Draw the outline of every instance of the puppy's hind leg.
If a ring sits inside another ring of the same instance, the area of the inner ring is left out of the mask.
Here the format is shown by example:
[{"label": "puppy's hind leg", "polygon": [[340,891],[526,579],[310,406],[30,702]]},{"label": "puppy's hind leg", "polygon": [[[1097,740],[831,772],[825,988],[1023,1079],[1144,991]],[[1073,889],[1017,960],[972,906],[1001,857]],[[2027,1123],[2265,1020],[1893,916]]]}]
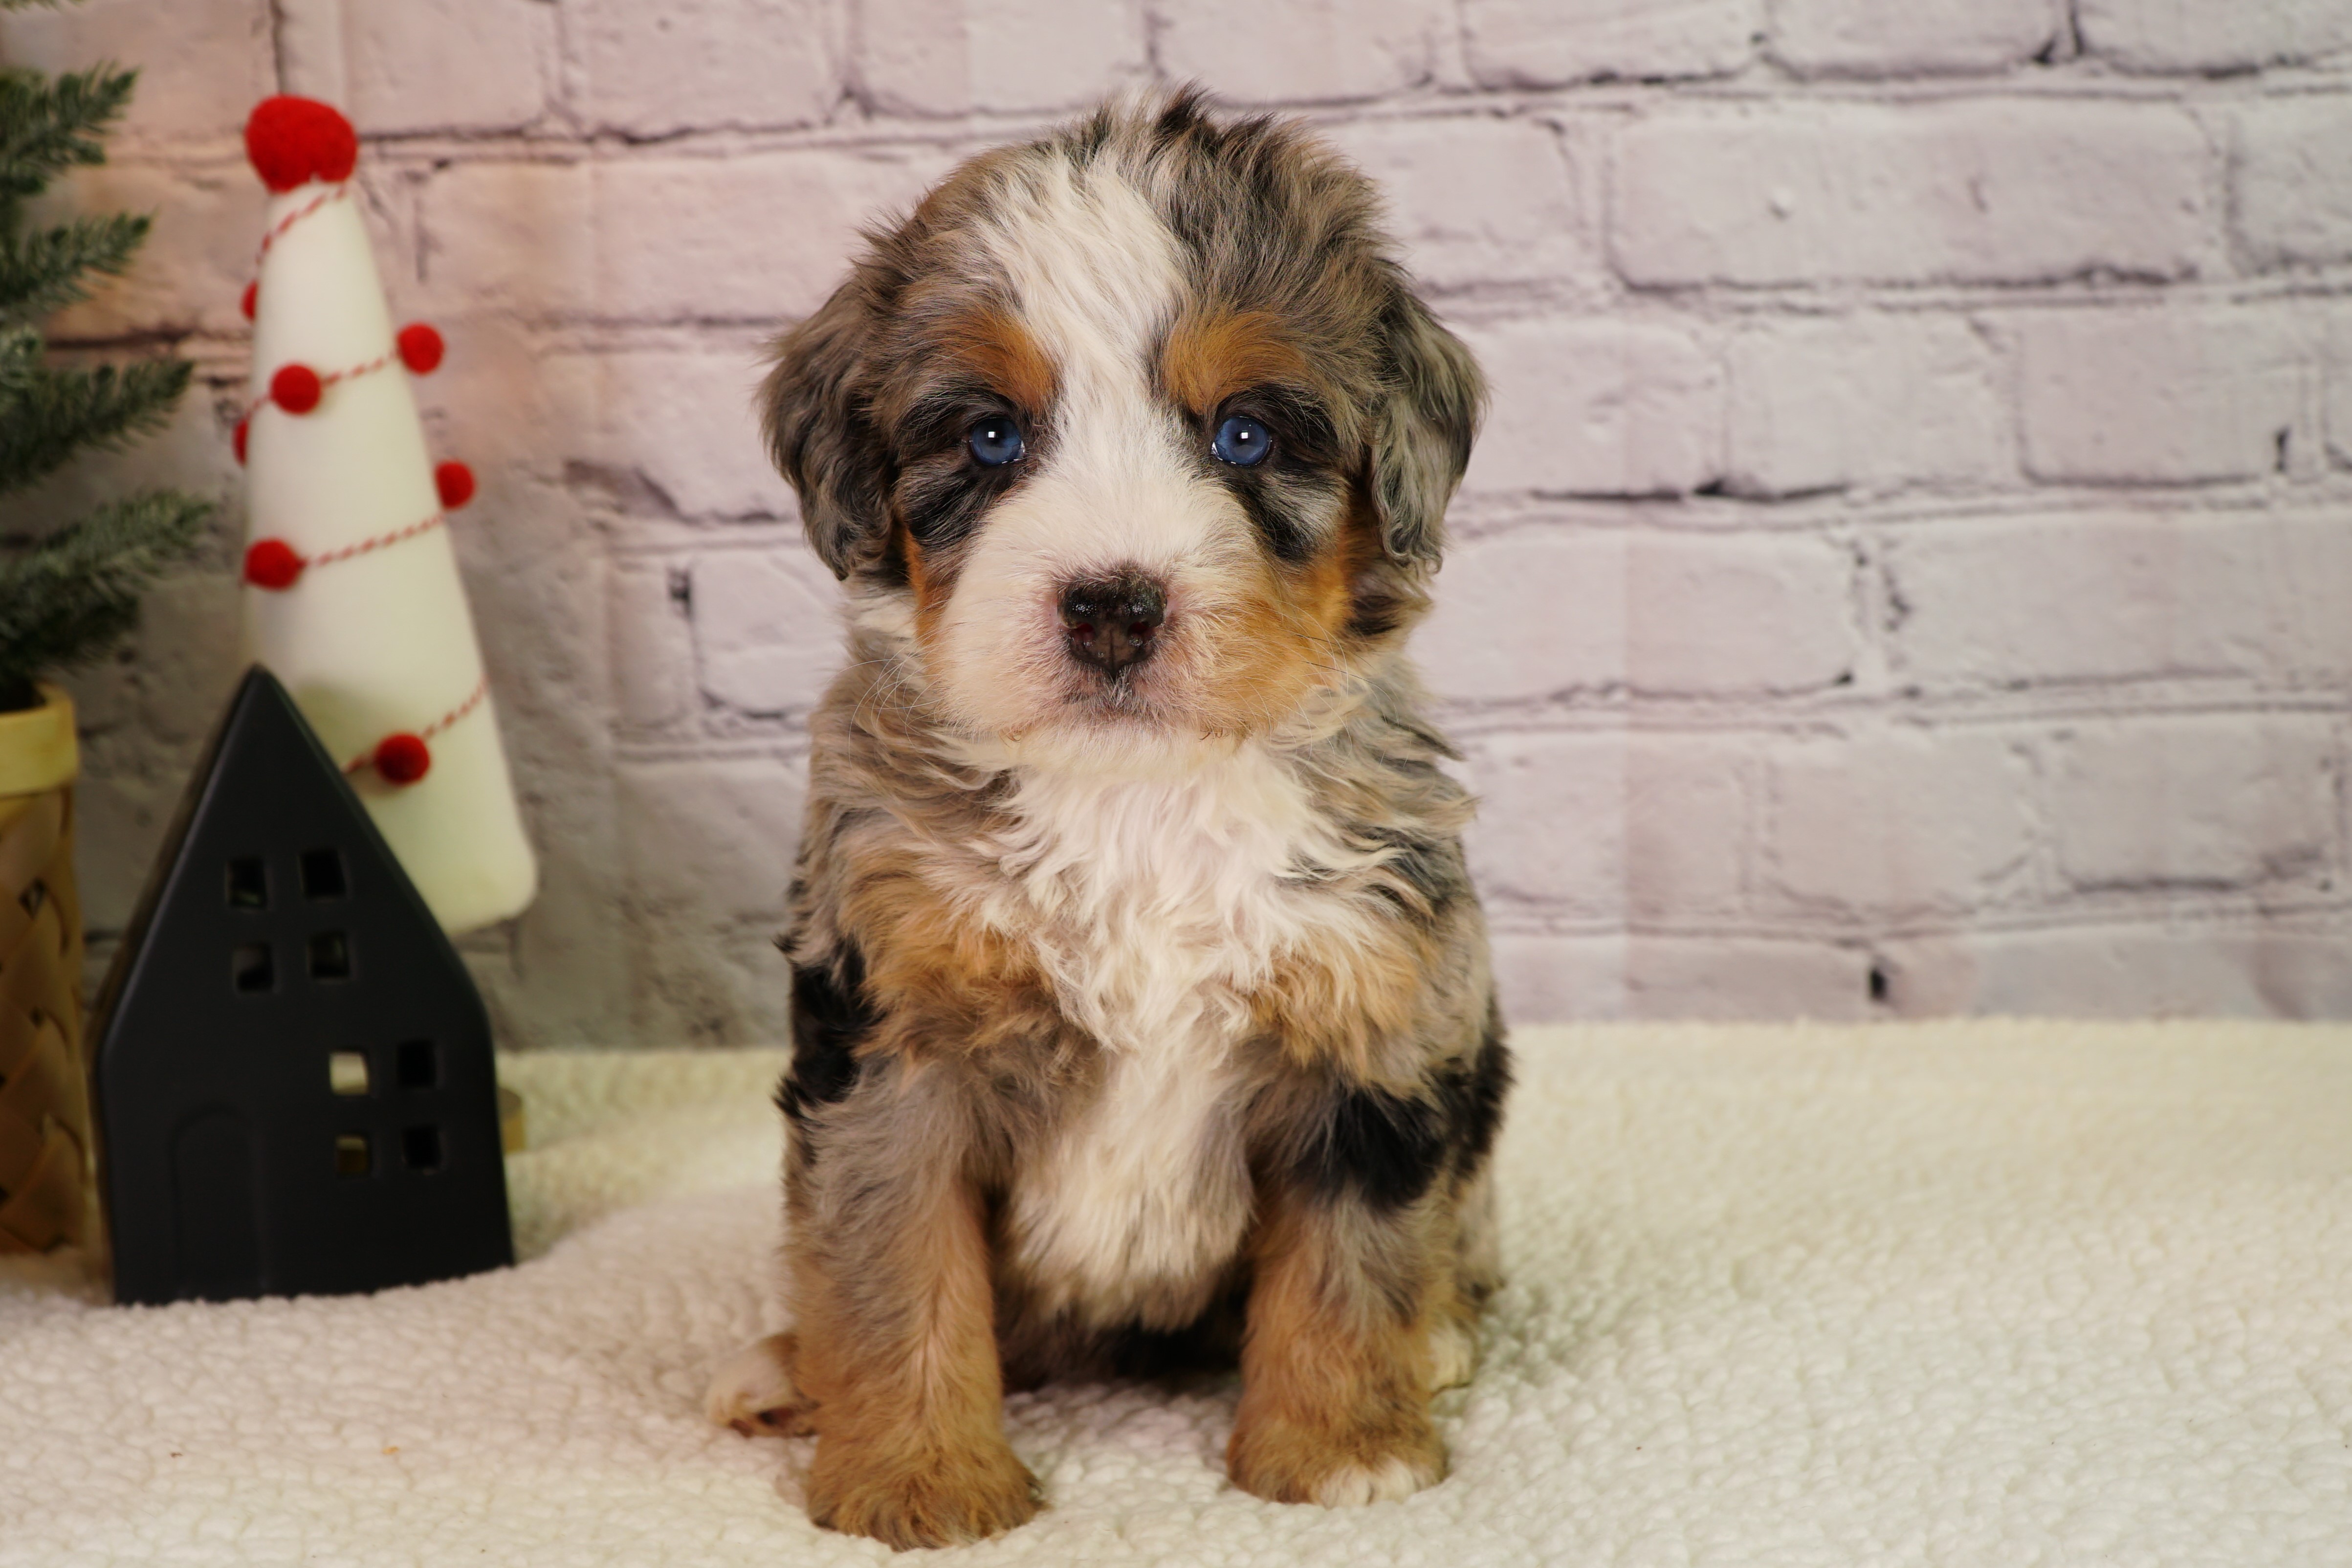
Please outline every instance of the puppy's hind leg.
[{"label": "puppy's hind leg", "polygon": [[796,1334],[787,1331],[755,1342],[729,1357],[716,1371],[706,1394],[705,1414],[714,1424],[730,1426],[747,1436],[804,1436],[812,1432],[811,1404],[800,1392],[793,1372],[799,1350]]}]

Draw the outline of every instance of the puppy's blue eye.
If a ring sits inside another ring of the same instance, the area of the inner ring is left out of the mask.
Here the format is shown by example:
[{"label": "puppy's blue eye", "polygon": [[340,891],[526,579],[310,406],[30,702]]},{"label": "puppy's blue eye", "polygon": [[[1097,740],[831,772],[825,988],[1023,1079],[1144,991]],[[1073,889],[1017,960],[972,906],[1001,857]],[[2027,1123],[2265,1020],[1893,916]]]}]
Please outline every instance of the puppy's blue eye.
[{"label": "puppy's blue eye", "polygon": [[1263,460],[1271,446],[1270,432],[1258,421],[1245,416],[1235,415],[1228,417],[1218,427],[1212,447],[1213,454],[1223,461],[1239,466],[1253,466]]},{"label": "puppy's blue eye", "polygon": [[1024,440],[1017,426],[1009,418],[993,416],[976,423],[968,433],[968,446],[974,458],[982,465],[995,467],[1014,461],[1024,454]]}]

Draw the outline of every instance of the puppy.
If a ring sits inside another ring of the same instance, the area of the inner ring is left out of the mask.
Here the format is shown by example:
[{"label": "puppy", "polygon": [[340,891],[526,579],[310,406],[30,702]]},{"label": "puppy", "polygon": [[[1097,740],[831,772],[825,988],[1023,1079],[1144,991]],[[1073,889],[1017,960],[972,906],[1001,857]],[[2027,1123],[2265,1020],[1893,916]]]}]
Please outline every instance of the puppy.
[{"label": "puppy", "polygon": [[817,553],[848,586],[851,660],[812,720],[811,791],[790,906],[793,1057],[784,1083],[790,1332],[752,1347],[721,1372],[710,1399],[718,1420],[817,1436],[805,1491],[815,1521],[904,1548],[970,1541],[1022,1524],[1041,1498],[1001,1427],[1004,1387],[1239,1361],[1243,1384],[1226,1458],[1232,1480],[1266,1500],[1333,1504],[1402,1499],[1444,1471],[1429,1396],[1469,1375],[1475,1313],[1497,1279],[1487,1162],[1510,1075],[1482,923],[1459,844],[1470,810],[1404,656],[1484,397],[1474,361],[1414,297],[1380,233],[1367,181],[1291,124],[1218,117],[1191,92],[1118,104],[1041,141],[974,158],[869,246],[828,303],[782,339],[764,393],[767,433]]}]

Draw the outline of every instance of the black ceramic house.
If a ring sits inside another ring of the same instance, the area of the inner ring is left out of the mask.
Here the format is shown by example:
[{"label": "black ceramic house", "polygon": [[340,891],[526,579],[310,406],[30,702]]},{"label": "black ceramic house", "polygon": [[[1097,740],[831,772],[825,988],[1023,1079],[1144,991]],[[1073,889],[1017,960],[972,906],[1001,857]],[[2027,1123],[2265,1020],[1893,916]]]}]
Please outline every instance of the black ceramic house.
[{"label": "black ceramic house", "polygon": [[96,1008],[92,1059],[104,1198],[117,1300],[125,1302],[358,1291],[447,1278],[512,1262],[489,1026],[468,973],[353,794],[279,683],[257,666],[247,675],[191,784]]}]

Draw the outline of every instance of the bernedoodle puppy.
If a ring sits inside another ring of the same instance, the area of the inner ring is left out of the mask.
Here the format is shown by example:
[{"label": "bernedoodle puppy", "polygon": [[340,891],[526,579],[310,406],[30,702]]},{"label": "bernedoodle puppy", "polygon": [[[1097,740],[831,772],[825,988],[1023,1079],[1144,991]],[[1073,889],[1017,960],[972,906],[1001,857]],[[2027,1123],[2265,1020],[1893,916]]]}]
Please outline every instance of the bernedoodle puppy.
[{"label": "bernedoodle puppy", "polygon": [[1403,1498],[1444,1473],[1430,1395],[1469,1376],[1476,1311],[1498,1277],[1487,1166],[1510,1071],[1460,834],[1470,814],[1405,656],[1484,397],[1475,363],[1407,287],[1362,176],[1293,124],[1219,116],[1191,92],[1124,101],[1040,141],[973,158],[867,248],[827,303],[782,339],[764,392],[767,432],[816,552],[848,587],[851,660],[812,719],[811,790],[791,900],[793,1059],[784,1084],[790,1331],[739,1354],[712,1386],[712,1415],[747,1428],[816,1434],[805,1496],[818,1523],[909,1548],[978,1539],[1029,1520],[1041,1496],[1002,1429],[1005,1387],[1239,1361],[1242,1386],[1226,1458],[1234,1483],[1271,1500],[1345,1504]]}]

